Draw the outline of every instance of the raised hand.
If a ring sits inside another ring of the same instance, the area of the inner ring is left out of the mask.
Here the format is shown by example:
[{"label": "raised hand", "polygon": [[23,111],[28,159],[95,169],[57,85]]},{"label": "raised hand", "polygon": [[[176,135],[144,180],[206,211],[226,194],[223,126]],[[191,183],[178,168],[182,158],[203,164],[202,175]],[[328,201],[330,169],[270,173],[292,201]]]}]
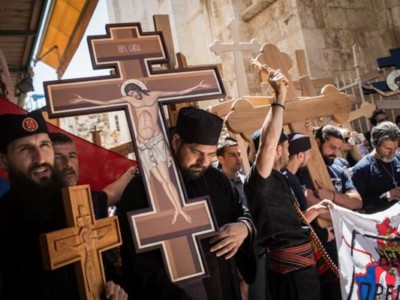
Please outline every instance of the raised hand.
[{"label": "raised hand", "polygon": [[283,104],[284,100],[285,100],[284,97],[280,97],[282,98],[280,99],[277,98],[281,98],[277,96],[281,95],[285,96],[289,83],[288,79],[287,79],[279,69],[277,70],[272,70],[272,68],[269,74],[269,78],[268,81],[271,86],[274,90],[276,94],[277,99],[277,103]]}]

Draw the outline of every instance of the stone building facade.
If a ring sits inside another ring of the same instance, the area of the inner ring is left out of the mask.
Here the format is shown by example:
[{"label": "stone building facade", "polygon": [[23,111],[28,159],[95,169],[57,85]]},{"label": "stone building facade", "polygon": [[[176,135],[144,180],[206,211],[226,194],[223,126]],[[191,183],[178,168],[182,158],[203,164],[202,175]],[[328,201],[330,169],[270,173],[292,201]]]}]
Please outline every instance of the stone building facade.
[{"label": "stone building facade", "polygon": [[[184,54],[191,65],[221,63],[224,77],[228,84],[227,89],[236,97],[236,84],[233,57],[230,52],[217,57],[209,48],[210,44],[217,39],[223,42],[231,42],[231,33],[226,26],[230,19],[236,19],[240,24],[240,38],[244,43],[256,38],[261,44],[272,43],[291,56],[295,63],[295,50],[304,48],[312,77],[333,77],[344,71],[352,70],[354,66],[352,47],[356,42],[363,50],[366,65],[371,65],[378,57],[387,56],[389,49],[400,47],[400,0],[225,0],[106,0],[111,22],[141,22],[144,31],[154,31],[152,16],[158,14],[169,14],[175,50]],[[249,61],[254,56],[251,52],[243,54],[250,94],[255,95],[260,93],[258,78]],[[297,78],[297,70],[293,67],[291,74],[293,78]]]}]

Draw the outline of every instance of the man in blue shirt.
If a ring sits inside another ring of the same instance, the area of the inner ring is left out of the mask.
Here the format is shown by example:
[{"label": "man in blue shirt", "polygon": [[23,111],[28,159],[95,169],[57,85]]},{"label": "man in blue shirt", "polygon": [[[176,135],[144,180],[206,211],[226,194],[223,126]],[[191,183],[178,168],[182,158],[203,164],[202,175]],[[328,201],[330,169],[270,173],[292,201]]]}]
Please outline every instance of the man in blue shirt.
[{"label": "man in blue shirt", "polygon": [[326,125],[316,130],[315,135],[316,140],[332,181],[334,188],[334,190],[329,189],[321,186],[317,180],[316,184],[319,186],[314,192],[315,196],[320,199],[327,199],[331,200],[336,204],[351,209],[360,209],[362,205],[362,200],[360,195],[357,191],[346,172],[343,168],[334,164],[335,159],[343,144],[343,137],[338,127],[330,125]]},{"label": "man in blue shirt", "polygon": [[372,213],[384,210],[393,205],[396,201],[400,199],[400,154],[397,152],[400,139],[400,131],[396,124],[389,122],[381,122],[371,130],[371,140],[374,150],[358,162],[354,167],[352,171],[352,180],[355,186],[363,198],[363,210],[368,213]]}]

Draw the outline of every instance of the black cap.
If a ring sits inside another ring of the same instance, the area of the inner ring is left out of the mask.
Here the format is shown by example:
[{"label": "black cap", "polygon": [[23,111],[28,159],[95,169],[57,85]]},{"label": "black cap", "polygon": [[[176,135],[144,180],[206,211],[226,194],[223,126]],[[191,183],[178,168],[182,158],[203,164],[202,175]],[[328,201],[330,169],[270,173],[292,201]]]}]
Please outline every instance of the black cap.
[{"label": "black cap", "polygon": [[175,131],[185,142],[189,143],[193,143],[205,145],[217,145],[222,130],[223,120],[219,117],[204,110],[191,107],[186,107],[179,110]]},{"label": "black cap", "polygon": [[[255,148],[256,151],[258,151],[260,139],[261,131],[261,129],[258,129],[252,134],[252,138]],[[283,143],[284,141],[288,140],[288,137],[283,128],[278,142],[278,145]]]},{"label": "black cap", "polygon": [[1,132],[0,137],[0,149],[5,150],[8,144],[20,138],[41,133],[49,133],[46,123],[40,110],[37,110],[27,114],[6,114],[0,115],[0,128]]},{"label": "black cap", "polygon": [[311,143],[310,138],[306,135],[298,133],[288,134],[289,142],[289,154],[292,155],[298,154],[298,153],[307,151],[307,150],[311,149]]}]

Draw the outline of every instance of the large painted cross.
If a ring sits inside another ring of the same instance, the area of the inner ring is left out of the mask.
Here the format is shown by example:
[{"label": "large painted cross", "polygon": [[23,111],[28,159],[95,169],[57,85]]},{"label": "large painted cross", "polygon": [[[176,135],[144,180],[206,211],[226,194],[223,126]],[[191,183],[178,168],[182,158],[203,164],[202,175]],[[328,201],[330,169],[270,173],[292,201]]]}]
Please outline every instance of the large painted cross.
[{"label": "large painted cross", "polygon": [[253,39],[249,42],[240,42],[239,35],[239,24],[235,19],[231,19],[227,26],[231,31],[232,39],[232,43],[222,43],[218,40],[216,40],[210,45],[210,49],[215,53],[219,55],[225,52],[233,52],[236,78],[236,82],[238,90],[238,96],[240,97],[244,96],[248,94],[248,88],[245,68],[243,60],[242,51],[251,51],[254,53],[258,53],[260,50],[260,46],[261,46],[257,40]]},{"label": "large painted cross", "polygon": [[142,32],[140,24],[118,24],[106,26],[107,35],[87,37],[94,68],[114,68],[115,75],[75,80],[54,81],[45,83],[45,90],[49,113],[51,117],[67,116],[115,110],[125,110],[135,148],[148,196],[150,208],[144,212],[131,212],[130,219],[135,244],[139,252],[158,247],[162,249],[167,271],[172,281],[178,281],[203,276],[206,272],[198,244],[196,239],[215,231],[215,225],[206,197],[188,202],[185,198],[179,175],[170,150],[168,136],[162,104],[217,98],[224,96],[224,89],[216,66],[204,66],[179,70],[155,70],[155,64],[166,64],[168,59],[162,34],[158,32]]},{"label": "large painted cross", "polygon": [[74,263],[79,287],[80,299],[94,300],[100,299],[104,291],[105,279],[101,253],[122,244],[122,240],[119,228],[117,217],[104,218],[96,221],[94,214],[89,185],[82,185],[63,189],[63,197],[66,217],[68,228],[46,234],[40,235],[44,266],[48,270],[53,270]]}]

